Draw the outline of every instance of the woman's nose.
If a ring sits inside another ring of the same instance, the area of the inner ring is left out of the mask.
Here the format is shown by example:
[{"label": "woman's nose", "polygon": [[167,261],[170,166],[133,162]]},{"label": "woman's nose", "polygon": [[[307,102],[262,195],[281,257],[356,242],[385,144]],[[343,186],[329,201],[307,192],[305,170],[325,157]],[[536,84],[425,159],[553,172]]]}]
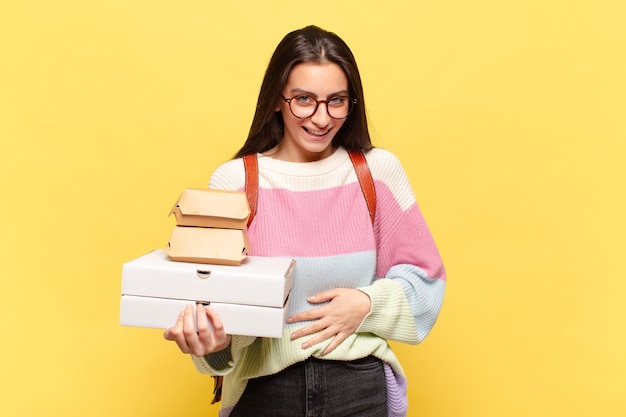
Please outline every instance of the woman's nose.
[{"label": "woman's nose", "polygon": [[318,126],[323,127],[327,126],[330,122],[331,118],[328,112],[327,102],[320,102],[315,112],[311,117],[312,122]]}]

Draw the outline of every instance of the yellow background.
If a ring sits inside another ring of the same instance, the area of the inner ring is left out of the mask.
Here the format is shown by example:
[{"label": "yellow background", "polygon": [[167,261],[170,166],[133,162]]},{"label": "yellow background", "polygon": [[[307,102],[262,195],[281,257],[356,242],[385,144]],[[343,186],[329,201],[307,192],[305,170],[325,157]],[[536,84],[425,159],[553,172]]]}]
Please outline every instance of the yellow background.
[{"label": "yellow background", "polygon": [[333,1],[302,2],[256,1],[220,2],[206,1],[28,0],[0,4],[0,260],[0,332],[0,416],[216,416],[218,407],[209,405],[211,382],[155,330],[118,326],[121,264],[165,244],[174,222],[166,214],[183,188],[205,186],[213,169],[238,149],[248,130],[262,76],[272,50],[286,32],[313,23],[339,33],[353,49],[361,69],[375,145],[394,151],[402,160],[448,268],[449,287],[441,317],[430,337],[420,347],[395,345],[410,378],[411,416],[449,417],[468,416],[621,416],[626,414],[625,256],[626,102],[626,6],[619,0]]}]

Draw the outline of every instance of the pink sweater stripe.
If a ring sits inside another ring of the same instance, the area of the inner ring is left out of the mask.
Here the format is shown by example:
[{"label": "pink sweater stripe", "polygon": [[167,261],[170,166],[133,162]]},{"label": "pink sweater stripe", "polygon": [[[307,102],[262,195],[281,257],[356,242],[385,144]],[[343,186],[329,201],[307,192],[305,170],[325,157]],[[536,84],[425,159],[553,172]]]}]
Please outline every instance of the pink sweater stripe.
[{"label": "pink sweater stripe", "polygon": [[[358,183],[351,183],[340,187],[336,187],[314,191],[296,192],[284,189],[260,189],[258,211],[255,219],[250,228],[250,235],[256,238],[250,253],[259,256],[323,257],[375,250],[375,242],[371,224],[367,215],[367,208]],[[257,221],[263,224],[262,230],[256,230],[255,225]],[[271,254],[265,253],[264,248],[272,248]]]}]

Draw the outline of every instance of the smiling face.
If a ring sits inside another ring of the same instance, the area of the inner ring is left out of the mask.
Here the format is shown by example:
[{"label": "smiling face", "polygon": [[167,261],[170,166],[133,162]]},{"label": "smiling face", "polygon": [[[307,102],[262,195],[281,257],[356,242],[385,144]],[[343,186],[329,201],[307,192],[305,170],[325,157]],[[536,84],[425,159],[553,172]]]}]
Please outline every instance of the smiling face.
[{"label": "smiling face", "polygon": [[[284,124],[284,136],[277,146],[266,154],[278,159],[294,162],[303,162],[319,160],[327,157],[333,153],[332,141],[346,119],[333,119],[328,112],[326,103],[320,103],[315,113],[308,118],[300,119],[294,116],[289,107],[289,103],[281,98],[277,110],[281,111]],[[319,101],[348,96],[348,80],[341,67],[334,63],[309,63],[299,64],[293,68],[281,95],[288,99],[298,96],[308,96]]]}]

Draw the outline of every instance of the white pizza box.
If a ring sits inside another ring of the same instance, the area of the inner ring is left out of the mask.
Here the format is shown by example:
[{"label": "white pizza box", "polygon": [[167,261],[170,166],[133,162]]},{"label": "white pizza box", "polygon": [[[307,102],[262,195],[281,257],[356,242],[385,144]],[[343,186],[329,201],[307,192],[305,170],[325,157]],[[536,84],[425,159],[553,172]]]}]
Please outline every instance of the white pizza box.
[{"label": "white pizza box", "polygon": [[[266,307],[213,302],[209,304],[219,315],[223,323],[225,332],[232,335],[244,335],[261,337],[278,338],[282,337],[282,333],[285,321],[288,302],[287,298],[283,307]],[[180,312],[191,302],[187,300],[183,300],[136,296],[122,295],[120,306],[120,325],[128,326],[165,329],[175,325]]]},{"label": "white pizza box", "polygon": [[172,261],[164,249],[158,249],[124,264],[122,270],[122,295],[129,295],[183,300],[195,302],[239,304],[243,305],[282,308],[292,288],[294,277],[295,263],[293,259],[283,258],[248,256],[237,266]]}]

